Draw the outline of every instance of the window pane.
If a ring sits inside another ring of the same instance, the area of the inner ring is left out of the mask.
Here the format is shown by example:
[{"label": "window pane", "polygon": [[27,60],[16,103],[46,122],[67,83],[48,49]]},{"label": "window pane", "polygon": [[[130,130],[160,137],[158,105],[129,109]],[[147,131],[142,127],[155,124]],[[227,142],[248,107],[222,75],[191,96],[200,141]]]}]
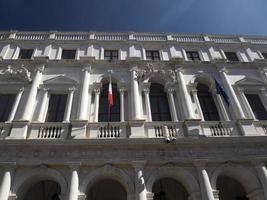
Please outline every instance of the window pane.
[{"label": "window pane", "polygon": [[171,117],[170,112],[168,100],[166,94],[162,85],[156,83],[152,83],[150,87],[150,91],[149,95],[150,99],[150,103],[152,119],[154,121],[171,121]]},{"label": "window pane", "polygon": [[156,51],[152,50],[154,51],[148,50],[146,52],[146,59],[149,60],[160,60],[159,51]]},{"label": "window pane", "polygon": [[108,90],[109,84],[107,83],[103,85],[102,90],[100,95],[99,106],[99,112],[98,121],[101,122],[105,122],[112,121],[110,122],[116,121],[120,121],[120,98],[119,94],[117,90],[117,84],[113,83],[112,84],[113,102],[113,106],[111,106],[110,111],[110,119],[108,119],[109,108],[108,103],[108,97],[107,99],[108,94]]},{"label": "window pane", "polygon": [[260,95],[254,94],[245,94],[246,97],[254,114],[256,118],[256,119],[261,120],[267,120],[267,113],[265,108],[259,96]]},{"label": "window pane", "polygon": [[267,60],[267,53],[262,53],[262,54],[265,60],[266,58]]},{"label": "window pane", "polygon": [[239,60],[235,52],[225,52],[225,57],[226,55],[227,60],[232,61],[239,61]]},{"label": "window pane", "polygon": [[217,108],[211,93],[209,92],[209,88],[206,86],[202,84],[198,84],[197,89],[198,90],[197,94],[200,104],[204,118],[205,121],[216,121],[220,120],[220,119]]},{"label": "window pane", "polygon": [[196,51],[188,51],[186,52],[188,60],[192,60],[192,61],[196,60],[200,60],[199,53]]},{"label": "window pane", "polygon": [[62,54],[61,58],[64,59],[75,59],[76,51],[77,50],[62,50]]},{"label": "window pane", "polygon": [[33,53],[33,49],[21,49],[19,53],[19,59],[30,59],[31,58]]},{"label": "window pane", "polygon": [[1,94],[0,97],[0,122],[4,122],[7,121],[13,105],[16,95],[14,94]]},{"label": "window pane", "polygon": [[63,120],[66,106],[67,96],[69,95],[65,94],[52,94],[50,97],[49,101],[49,105],[46,120],[48,122],[62,122]]},{"label": "window pane", "polygon": [[107,60],[118,60],[118,50],[105,50],[104,53],[104,59]]}]

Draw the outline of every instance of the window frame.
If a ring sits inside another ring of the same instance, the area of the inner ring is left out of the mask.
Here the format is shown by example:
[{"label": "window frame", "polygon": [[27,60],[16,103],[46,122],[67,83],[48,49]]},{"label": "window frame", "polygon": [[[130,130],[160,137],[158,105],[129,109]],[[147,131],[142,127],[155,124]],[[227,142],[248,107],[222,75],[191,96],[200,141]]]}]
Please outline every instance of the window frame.
[{"label": "window frame", "polygon": [[[33,59],[34,54],[35,50],[34,48],[20,48],[19,51],[18,55],[18,59],[23,60],[29,60]],[[22,58],[21,57],[21,52],[23,51],[32,51],[30,57]]]},{"label": "window frame", "polygon": [[[115,61],[119,60],[119,50],[113,49],[104,49],[104,60],[109,61]],[[110,53],[110,56],[106,56],[106,53]],[[114,53],[118,54],[116,55],[118,56],[113,56]]]},{"label": "window frame", "polygon": [[[229,62],[241,62],[241,60],[238,55],[237,51],[233,50],[224,50],[223,53],[224,51],[225,59]],[[230,60],[228,56],[227,58],[227,54],[230,54],[235,55],[236,59],[237,60]]]},{"label": "window frame", "polygon": [[[64,60],[75,60],[77,55],[77,49],[63,48],[62,47],[61,55],[61,59]],[[70,58],[63,58],[64,50],[66,52],[67,51],[71,52],[72,50],[72,54],[75,50],[75,52],[73,59],[72,57]]]},{"label": "window frame", "polygon": [[[161,61],[162,59],[161,60],[161,55],[159,50],[155,50],[147,49],[145,51],[146,60],[153,61]],[[151,56],[148,56],[152,58],[150,59],[148,59],[147,53],[151,53]],[[156,53],[159,55],[157,56],[153,55]],[[157,58],[159,59],[154,59]]]},{"label": "window frame", "polygon": [[[187,61],[196,62],[202,61],[201,55],[199,51],[197,50],[191,49],[187,49],[189,50],[185,50],[186,59]],[[197,53],[198,57],[198,59],[189,59],[188,54],[189,52],[189,54],[196,53]]]}]

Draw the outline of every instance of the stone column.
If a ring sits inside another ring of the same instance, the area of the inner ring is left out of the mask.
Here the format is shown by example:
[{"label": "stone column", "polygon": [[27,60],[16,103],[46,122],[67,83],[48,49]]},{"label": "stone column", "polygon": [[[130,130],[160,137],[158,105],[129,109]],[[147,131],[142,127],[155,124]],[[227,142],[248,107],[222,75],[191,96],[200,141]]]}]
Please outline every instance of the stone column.
[{"label": "stone column", "polygon": [[126,91],[126,88],[119,88],[120,96],[120,121],[123,122],[125,121],[125,116],[124,107],[125,109],[124,100],[124,95]]},{"label": "stone column", "polygon": [[20,89],[16,96],[15,101],[12,107],[8,120],[10,122],[14,119],[19,103],[21,99],[21,97],[24,91],[24,87]]},{"label": "stone column", "polygon": [[191,100],[189,95],[187,89],[183,74],[182,72],[183,70],[182,68],[178,68],[175,70],[176,74],[179,88],[180,96],[181,96],[184,109],[185,117],[187,119],[194,119],[193,111],[192,109]]},{"label": "stone column", "polygon": [[32,116],[33,111],[36,97],[38,89],[38,87],[42,79],[43,72],[44,70],[44,66],[38,68],[35,76],[32,83],[27,99],[24,108],[23,106],[23,110],[21,120],[26,121],[30,121]]},{"label": "stone column", "polygon": [[145,168],[146,161],[133,161],[132,164],[133,168],[134,166],[135,174],[135,182],[136,196],[136,200],[146,200],[146,189],[144,177],[143,172],[144,166]]},{"label": "stone column", "polygon": [[252,109],[246,97],[244,92],[244,88],[238,88],[239,93],[242,99],[244,104],[243,104],[247,110],[248,114],[250,118],[256,119],[256,118]]},{"label": "stone column", "polygon": [[139,85],[138,83],[136,71],[132,69],[131,72],[131,93],[132,97],[131,101],[133,106],[133,119],[136,120],[140,120],[141,118],[140,102]]},{"label": "stone column", "polygon": [[90,74],[91,66],[85,66],[83,70],[84,75],[83,76],[83,82],[81,84],[80,94],[79,101],[78,112],[77,116],[77,120],[87,120],[87,114],[88,104],[89,90],[90,78]]},{"label": "stone column", "polygon": [[194,163],[196,167],[198,172],[199,178],[201,189],[202,195],[202,199],[209,200],[214,200],[213,192],[212,189],[209,178],[208,174],[205,168],[205,162],[201,161],[197,161]]},{"label": "stone column", "polygon": [[40,106],[38,115],[37,120],[39,122],[43,122],[44,120],[45,111],[48,100],[48,95],[49,89],[47,88],[42,88],[43,92],[43,95],[41,100],[41,104]]},{"label": "stone column", "polygon": [[177,113],[176,109],[173,95],[174,89],[175,88],[168,88],[167,91],[169,101],[171,114],[172,118],[172,120],[176,122],[177,121],[178,121]]},{"label": "stone column", "polygon": [[[15,167],[15,163],[4,163],[4,172],[1,180],[0,189],[0,199],[3,200],[8,200],[11,187],[12,176],[13,176],[14,171]],[[1,162],[0,164],[1,166]]]},{"label": "stone column", "polygon": [[80,163],[70,163],[69,168],[70,166],[71,174],[69,186],[68,200],[76,200],[78,199],[79,187],[79,176],[78,174],[80,165],[82,164]]},{"label": "stone column", "polygon": [[98,122],[98,118],[99,108],[99,101],[100,91],[100,87],[96,87],[94,88],[95,98],[95,107],[94,118],[94,122]]},{"label": "stone column", "polygon": [[204,118],[201,106],[197,95],[197,89],[193,88],[195,89],[191,89],[193,90],[191,91],[193,95],[193,97],[197,107],[197,110],[200,116],[202,121],[204,121]]},{"label": "stone column", "polygon": [[150,83],[146,83],[142,85],[144,94],[145,94],[145,98],[146,108],[148,121],[151,122],[152,120],[151,110],[150,103],[149,93],[150,91]]},{"label": "stone column", "polygon": [[229,117],[227,111],[225,107],[225,105],[221,97],[222,96],[218,94],[214,94],[215,98],[216,97],[218,104],[218,105],[220,109],[220,111],[224,120],[227,121],[229,121]]},{"label": "stone column", "polygon": [[245,119],[245,116],[240,103],[231,84],[229,80],[228,79],[226,72],[227,72],[226,69],[219,70],[221,78],[227,91],[230,98],[230,106],[237,112],[235,112],[237,119]]},{"label": "stone column", "polygon": [[263,188],[265,197],[267,200],[267,171],[266,167],[263,162],[259,161],[254,161],[254,163],[253,163],[257,171],[258,175],[259,178]]},{"label": "stone column", "polygon": [[67,101],[66,105],[65,114],[64,112],[64,117],[63,121],[65,122],[69,122],[70,120],[71,111],[72,107],[73,98],[74,92],[76,88],[74,87],[70,88],[69,87],[69,92]]}]

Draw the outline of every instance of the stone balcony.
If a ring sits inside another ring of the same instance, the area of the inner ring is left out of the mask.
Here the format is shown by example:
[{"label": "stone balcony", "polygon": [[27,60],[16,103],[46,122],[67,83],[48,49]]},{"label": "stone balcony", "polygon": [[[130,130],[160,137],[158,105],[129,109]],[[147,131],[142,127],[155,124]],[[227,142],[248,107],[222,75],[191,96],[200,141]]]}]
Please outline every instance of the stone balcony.
[{"label": "stone balcony", "polygon": [[[9,122],[4,123],[0,123],[0,138],[5,139],[54,139],[114,139],[137,138],[163,138],[172,137],[177,139],[181,138],[200,137],[228,137],[251,136],[266,136],[267,132],[267,121],[244,120],[240,121],[206,121],[194,120],[175,122],[145,122],[143,119],[137,122],[139,123],[131,121],[127,122],[109,122],[88,123],[87,121],[78,123],[70,122],[72,123],[62,122],[30,123],[25,123],[25,127],[21,127],[21,130],[27,129],[27,133],[25,137],[15,138],[17,137],[11,137],[14,124]],[[19,131],[15,128],[17,133]]]}]

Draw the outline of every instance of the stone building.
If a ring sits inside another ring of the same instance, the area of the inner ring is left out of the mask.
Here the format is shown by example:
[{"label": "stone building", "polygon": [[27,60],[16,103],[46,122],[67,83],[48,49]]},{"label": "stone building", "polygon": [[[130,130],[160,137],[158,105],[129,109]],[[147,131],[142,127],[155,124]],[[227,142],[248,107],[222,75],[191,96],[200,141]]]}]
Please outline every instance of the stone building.
[{"label": "stone building", "polygon": [[[78,200],[202,200],[267,200],[267,111],[267,37],[223,35],[191,35],[152,33],[57,32],[0,32],[0,182],[0,200],[12,200]],[[109,109],[107,101],[107,93],[110,83],[112,84],[113,104]]]}]

